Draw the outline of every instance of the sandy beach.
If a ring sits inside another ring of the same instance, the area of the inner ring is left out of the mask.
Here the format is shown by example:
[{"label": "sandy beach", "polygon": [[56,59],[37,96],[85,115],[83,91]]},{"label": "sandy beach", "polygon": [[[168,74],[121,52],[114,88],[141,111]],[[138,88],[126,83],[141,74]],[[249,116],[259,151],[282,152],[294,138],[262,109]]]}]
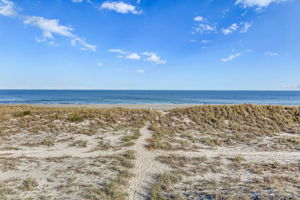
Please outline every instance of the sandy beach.
[{"label": "sandy beach", "polygon": [[[143,109],[160,110],[162,111],[169,110],[177,108],[184,108],[194,106],[198,106],[201,104],[14,104],[12,105],[15,106],[21,106],[23,105],[37,107],[55,107],[70,108],[74,107],[79,108],[77,107],[88,108],[120,108],[139,109]],[[13,104],[11,104],[0,104],[1,107],[1,105],[5,106],[9,106]]]}]

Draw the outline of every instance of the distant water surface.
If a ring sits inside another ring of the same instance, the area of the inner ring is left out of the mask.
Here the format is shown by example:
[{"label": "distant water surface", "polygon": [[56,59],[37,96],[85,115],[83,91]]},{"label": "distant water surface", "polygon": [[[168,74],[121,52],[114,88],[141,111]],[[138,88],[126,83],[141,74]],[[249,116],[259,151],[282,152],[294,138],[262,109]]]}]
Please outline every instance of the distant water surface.
[{"label": "distant water surface", "polygon": [[240,104],[244,103],[259,104],[286,105],[300,105],[300,91],[191,91],[157,90],[0,90],[0,104]]}]

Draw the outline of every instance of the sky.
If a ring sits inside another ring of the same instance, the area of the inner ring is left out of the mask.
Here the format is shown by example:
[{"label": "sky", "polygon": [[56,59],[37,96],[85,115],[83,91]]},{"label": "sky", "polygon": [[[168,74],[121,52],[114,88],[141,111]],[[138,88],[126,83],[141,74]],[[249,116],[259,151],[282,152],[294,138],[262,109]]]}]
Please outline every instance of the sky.
[{"label": "sky", "polygon": [[300,90],[300,0],[119,0],[53,0],[49,1],[35,0],[0,0],[0,89],[115,89],[192,90]]}]

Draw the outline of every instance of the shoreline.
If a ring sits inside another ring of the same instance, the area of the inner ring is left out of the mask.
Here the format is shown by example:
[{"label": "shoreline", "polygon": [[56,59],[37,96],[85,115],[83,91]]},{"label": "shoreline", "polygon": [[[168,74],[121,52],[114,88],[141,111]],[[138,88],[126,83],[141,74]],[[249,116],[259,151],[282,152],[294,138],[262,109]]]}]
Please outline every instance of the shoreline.
[{"label": "shoreline", "polygon": [[[230,106],[239,105],[244,105],[242,104],[0,104],[0,107],[5,106],[21,106],[42,107],[47,107],[52,108],[56,107],[61,108],[118,108],[139,109],[146,109],[157,110],[161,111],[170,110],[178,108],[185,108],[197,106],[203,106],[207,105],[218,106],[226,105]],[[263,104],[251,104],[251,105],[272,106],[296,107],[299,107],[299,105],[283,105]]]},{"label": "shoreline", "polygon": [[87,108],[117,108],[117,107],[133,109],[142,109],[161,110],[169,110],[177,108],[183,108],[196,106],[207,105],[215,105],[213,104],[0,104],[0,108],[2,106],[23,106],[42,107],[57,107],[76,108],[80,107]]}]

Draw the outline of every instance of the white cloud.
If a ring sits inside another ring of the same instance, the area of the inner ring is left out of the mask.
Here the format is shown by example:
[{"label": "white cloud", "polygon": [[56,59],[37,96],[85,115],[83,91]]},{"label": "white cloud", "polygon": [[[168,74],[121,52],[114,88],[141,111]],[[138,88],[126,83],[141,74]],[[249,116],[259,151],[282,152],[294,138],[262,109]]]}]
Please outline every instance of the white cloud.
[{"label": "white cloud", "polygon": [[96,46],[88,43],[83,39],[79,37],[72,33],[73,29],[72,28],[67,26],[61,25],[57,19],[47,19],[42,17],[36,16],[30,16],[25,18],[23,22],[28,25],[35,26],[42,30],[42,39],[39,40],[42,41],[50,40],[50,43],[53,42],[54,35],[57,35],[67,37],[71,39],[71,42],[72,46],[81,46],[81,50],[97,51],[96,50]]},{"label": "white cloud", "polygon": [[249,53],[253,51],[254,50],[249,49],[245,50],[245,51],[232,54],[225,58],[221,59],[223,63],[224,62],[227,62],[231,61],[236,58],[246,53]]},{"label": "white cloud", "polygon": [[40,43],[44,43],[50,46],[58,46],[57,42],[56,44],[55,41],[51,40],[49,40],[45,39],[47,38],[40,37],[42,38],[36,37],[35,40]]},{"label": "white cloud", "polygon": [[43,37],[48,38],[53,38],[53,34],[55,34],[68,37],[74,37],[73,32],[72,34],[73,29],[70,27],[64,26],[59,24],[59,20],[53,19],[47,19],[42,17],[34,16],[29,16],[31,17],[26,17],[24,21],[24,24],[27,24],[35,26],[39,28],[43,31]]},{"label": "white cloud", "polygon": [[242,27],[240,31],[240,33],[244,33],[248,32],[248,31],[252,25],[253,24],[251,24],[247,22],[243,22],[241,23]]},{"label": "white cloud", "polygon": [[270,56],[277,56],[280,55],[276,52],[265,52],[265,55]]},{"label": "white cloud", "polygon": [[216,30],[216,27],[208,24],[199,24],[194,28],[196,32],[200,33],[211,32]]},{"label": "white cloud", "polygon": [[198,16],[194,17],[194,19],[195,23],[193,27],[192,27],[194,31],[193,30],[192,34],[199,33],[203,34],[204,33],[215,32],[216,30],[216,26],[209,23],[208,20],[201,16]]},{"label": "white cloud", "polygon": [[95,52],[97,48],[96,46],[88,43],[86,41],[79,37],[76,37],[72,39],[71,42],[72,46],[81,46],[81,50],[92,51],[94,51]]},{"label": "white cloud", "polygon": [[241,5],[246,8],[249,7],[257,7],[259,9],[268,7],[271,3],[278,3],[288,1],[286,0],[236,0],[235,4],[237,5]]},{"label": "white cloud", "polygon": [[233,33],[235,30],[236,32],[239,27],[236,23],[233,23],[230,27],[226,29],[222,29],[223,34],[226,35]]},{"label": "white cloud", "polygon": [[17,15],[17,11],[16,13],[15,8],[14,2],[7,0],[1,0],[0,3],[0,15],[6,16],[8,17],[12,17]]},{"label": "white cloud", "polygon": [[194,21],[201,22],[205,21],[204,17],[200,16],[198,16],[194,18]]},{"label": "white cloud", "polygon": [[143,55],[145,61],[154,62],[157,64],[164,64],[168,61],[164,60],[161,60],[161,59],[158,55],[153,52],[144,52],[139,54],[137,53],[130,52],[124,51],[120,49],[109,49],[109,52],[116,53],[118,54],[118,58],[128,59],[135,60],[140,60],[142,57]]},{"label": "white cloud", "polygon": [[227,62],[231,61],[236,58],[242,55],[242,53],[234,53],[236,54],[232,54],[227,57],[228,58],[224,58],[223,57],[222,62]]},{"label": "white cloud", "polygon": [[136,60],[140,60],[140,56],[136,53],[131,53],[126,56],[124,57],[127,59]]},{"label": "white cloud", "polygon": [[104,66],[103,65],[103,63],[102,62],[98,62],[96,65],[100,67]]},{"label": "white cloud", "polygon": [[105,1],[105,2],[101,4],[100,8],[105,9],[112,10],[122,14],[132,13],[133,14],[139,14],[143,11],[138,11],[135,6],[128,4],[125,3],[121,1],[117,2],[113,2]]},{"label": "white cloud", "polygon": [[160,60],[162,59],[153,52],[145,52],[142,54],[148,57],[144,60],[151,62],[155,62],[157,64],[166,64],[167,61],[165,60]]},{"label": "white cloud", "polygon": [[142,69],[138,69],[137,72],[139,73],[143,73],[146,72]]},{"label": "white cloud", "polygon": [[[19,15],[15,10],[15,6],[13,2],[9,0],[0,0],[0,15],[11,17],[18,16],[21,21],[22,19],[24,24],[37,27],[38,28],[42,31],[42,37],[35,37],[36,41],[41,43],[45,43],[52,46],[58,46],[54,40],[54,35],[63,36],[71,39],[71,44],[74,46],[81,46],[81,50],[85,50],[96,51],[96,46],[88,43],[83,39],[79,37],[73,33],[73,28],[66,26],[60,24],[59,20],[55,19],[48,19],[43,17],[37,16],[29,16]],[[78,2],[81,0],[73,0],[73,2],[77,1]]]},{"label": "white cloud", "polygon": [[128,53],[120,49],[109,49],[109,52],[123,54],[123,55],[126,54]]},{"label": "white cloud", "polygon": [[248,22],[241,22],[239,26],[237,23],[234,23],[229,27],[225,29],[222,29],[223,34],[225,35],[232,34],[234,32],[239,31],[240,33],[244,33],[248,32],[248,31],[252,25],[253,24],[251,24]]},{"label": "white cloud", "polygon": [[116,57],[127,59],[134,60],[140,60],[140,58],[141,58],[139,54],[132,52],[122,51],[124,50],[118,49],[110,49],[109,52],[120,54]]}]

